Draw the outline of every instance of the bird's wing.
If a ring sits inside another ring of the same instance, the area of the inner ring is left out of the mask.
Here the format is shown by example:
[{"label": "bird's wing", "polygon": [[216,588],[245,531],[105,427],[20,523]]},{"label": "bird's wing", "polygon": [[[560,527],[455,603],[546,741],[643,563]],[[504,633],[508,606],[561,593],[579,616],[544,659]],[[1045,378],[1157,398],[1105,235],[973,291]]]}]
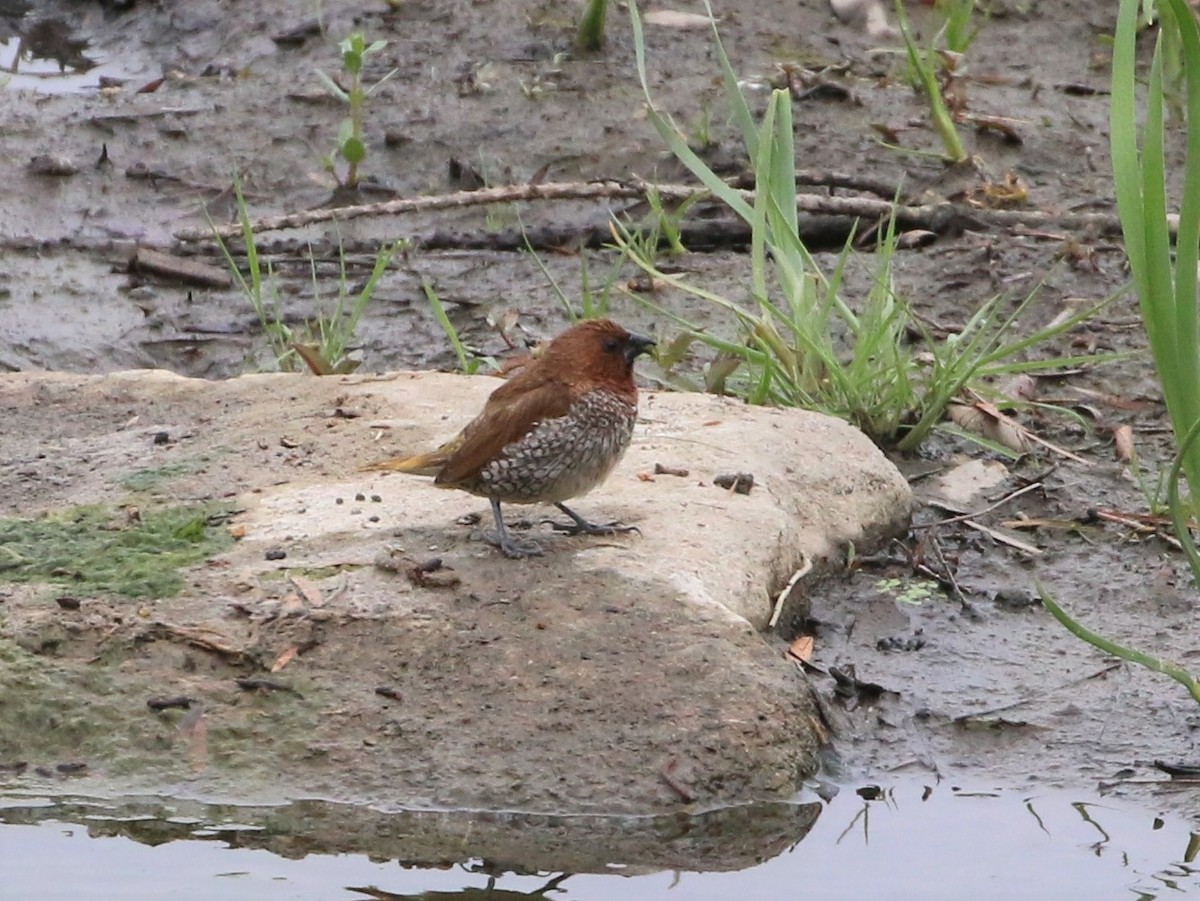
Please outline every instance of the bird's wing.
[{"label": "bird's wing", "polygon": [[566,415],[572,403],[572,394],[567,385],[555,378],[535,377],[535,370],[526,370],[493,392],[482,411],[449,446],[456,445],[436,479],[436,484],[448,486],[473,478],[485,466],[500,455],[507,446],[520,440],[541,422]]}]

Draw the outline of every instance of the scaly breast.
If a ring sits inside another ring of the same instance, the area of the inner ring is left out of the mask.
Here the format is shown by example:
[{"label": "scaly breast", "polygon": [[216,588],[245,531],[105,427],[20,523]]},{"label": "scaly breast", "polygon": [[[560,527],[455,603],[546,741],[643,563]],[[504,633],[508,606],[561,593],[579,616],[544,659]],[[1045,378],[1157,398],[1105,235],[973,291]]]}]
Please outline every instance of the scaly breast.
[{"label": "scaly breast", "polygon": [[506,502],[525,503],[556,503],[585,494],[603,481],[617,464],[629,446],[636,417],[636,405],[610,391],[595,390],[584,395],[561,417],[543,420],[520,440],[508,446],[499,456],[484,467],[472,485],[464,487],[476,494]]}]

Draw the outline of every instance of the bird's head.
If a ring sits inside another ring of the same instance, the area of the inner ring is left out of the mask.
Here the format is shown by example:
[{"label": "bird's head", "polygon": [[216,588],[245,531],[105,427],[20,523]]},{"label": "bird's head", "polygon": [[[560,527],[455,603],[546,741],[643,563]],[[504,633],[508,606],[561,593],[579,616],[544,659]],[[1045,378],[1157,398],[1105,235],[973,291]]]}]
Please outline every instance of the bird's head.
[{"label": "bird's head", "polygon": [[650,351],[655,345],[654,340],[633,334],[607,318],[582,322],[556,337],[545,350],[544,358],[562,372],[572,373],[572,381],[603,382],[616,387],[633,388],[633,365],[637,357]]}]

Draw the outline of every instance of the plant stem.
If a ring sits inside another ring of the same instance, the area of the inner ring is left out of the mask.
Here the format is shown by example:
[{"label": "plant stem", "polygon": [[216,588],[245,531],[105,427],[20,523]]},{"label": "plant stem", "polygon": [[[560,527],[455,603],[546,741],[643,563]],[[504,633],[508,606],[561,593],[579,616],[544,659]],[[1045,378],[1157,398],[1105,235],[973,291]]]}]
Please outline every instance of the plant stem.
[{"label": "plant stem", "polygon": [[1200,684],[1188,671],[1178,664],[1164,659],[1151,656],[1108,640],[1092,632],[1069,616],[1039,584],[1038,589],[1042,597],[1042,603],[1049,613],[1073,634],[1102,651],[1140,665],[1154,672],[1162,673],[1174,679],[1186,688],[1196,702],[1200,704]]}]

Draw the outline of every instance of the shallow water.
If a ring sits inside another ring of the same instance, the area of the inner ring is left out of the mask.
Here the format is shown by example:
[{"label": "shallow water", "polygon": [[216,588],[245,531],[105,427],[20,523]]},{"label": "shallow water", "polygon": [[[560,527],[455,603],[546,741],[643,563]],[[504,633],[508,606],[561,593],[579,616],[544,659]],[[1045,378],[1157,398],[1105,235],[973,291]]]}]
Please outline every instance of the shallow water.
[{"label": "shallow water", "polygon": [[1188,861],[1197,838],[1188,822],[1114,801],[1061,791],[993,791],[907,783],[884,790],[875,801],[846,788],[823,809],[808,837],[771,859],[737,872],[640,871],[634,876],[615,862],[609,874],[514,873],[518,864],[497,865],[451,853],[435,867],[406,866],[357,854],[308,853],[294,860],[262,849],[239,847],[243,838],[265,829],[249,815],[244,822],[214,820],[175,818],[191,837],[150,846],[110,832],[123,813],[111,803],[71,799],[68,816],[58,800],[30,797],[0,797],[0,897],[28,899],[310,899],[387,897],[550,897],[564,901],[596,899],[738,899],[805,897],[828,899],[896,898],[947,899],[1109,899],[1185,897],[1200,890],[1200,872]]},{"label": "shallow water", "polygon": [[95,93],[105,82],[119,84],[133,74],[120,59],[104,57],[89,46],[89,42],[78,35],[72,23],[53,17],[19,16],[30,11],[30,5],[19,3],[0,4],[0,87],[44,94]]}]

